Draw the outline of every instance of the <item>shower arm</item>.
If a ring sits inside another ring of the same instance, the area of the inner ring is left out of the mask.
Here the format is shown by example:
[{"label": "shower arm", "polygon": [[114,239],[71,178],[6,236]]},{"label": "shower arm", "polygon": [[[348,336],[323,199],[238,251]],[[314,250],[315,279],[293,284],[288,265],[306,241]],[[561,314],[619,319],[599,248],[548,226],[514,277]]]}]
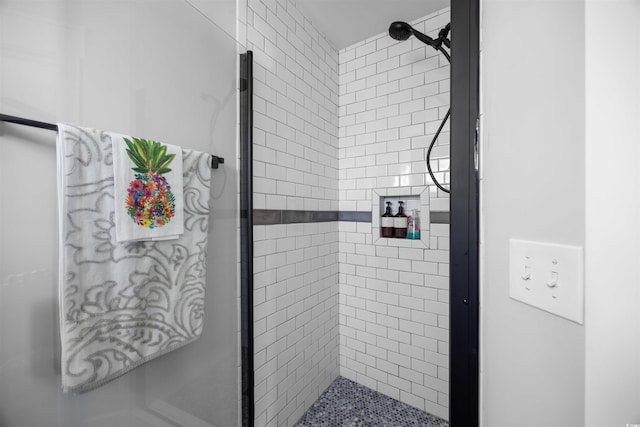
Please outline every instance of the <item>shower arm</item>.
[{"label": "shower arm", "polygon": [[447,37],[450,30],[450,23],[445,28],[441,29],[437,39],[434,39],[417,30],[411,28],[411,32],[417,39],[439,51],[444,55],[449,62],[451,62],[450,54],[442,47],[443,44],[450,49],[450,41]]}]

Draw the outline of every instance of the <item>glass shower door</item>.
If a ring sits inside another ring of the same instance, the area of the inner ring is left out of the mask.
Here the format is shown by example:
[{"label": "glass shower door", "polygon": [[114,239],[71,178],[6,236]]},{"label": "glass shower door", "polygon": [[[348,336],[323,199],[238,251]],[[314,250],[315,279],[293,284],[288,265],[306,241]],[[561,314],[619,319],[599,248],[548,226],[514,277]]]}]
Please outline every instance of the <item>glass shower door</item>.
[{"label": "glass shower door", "polygon": [[237,50],[235,40],[193,3],[183,0],[75,1],[57,0],[45,1],[17,0],[0,3],[0,112],[47,122],[63,122],[153,139],[227,158],[227,162],[212,172],[204,324],[203,335],[196,341],[153,360],[100,387],[79,395],[62,394],[60,384],[60,348],[58,322],[57,258],[58,254],[55,132],[0,123],[0,249],[0,425],[8,427],[38,426],[129,426],[229,426],[238,424],[240,406],[238,387],[237,207],[236,148],[236,72]]}]

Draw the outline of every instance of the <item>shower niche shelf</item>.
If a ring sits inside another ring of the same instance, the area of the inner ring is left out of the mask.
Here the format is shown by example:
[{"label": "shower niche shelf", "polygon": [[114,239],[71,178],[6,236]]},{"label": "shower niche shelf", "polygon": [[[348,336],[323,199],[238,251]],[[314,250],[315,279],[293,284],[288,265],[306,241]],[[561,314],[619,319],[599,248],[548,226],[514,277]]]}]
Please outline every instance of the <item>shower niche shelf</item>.
[{"label": "shower niche shelf", "polygon": [[[421,187],[399,187],[376,189],[372,190],[372,227],[373,243],[378,245],[404,247],[429,248],[430,235],[429,231],[430,223],[430,218],[429,195],[428,187],[423,186]],[[420,210],[420,239],[394,238],[381,237],[381,217],[385,212],[386,202],[392,202],[392,213],[395,215],[398,211],[399,201],[404,202],[404,211],[407,216],[411,216],[413,208]]]}]

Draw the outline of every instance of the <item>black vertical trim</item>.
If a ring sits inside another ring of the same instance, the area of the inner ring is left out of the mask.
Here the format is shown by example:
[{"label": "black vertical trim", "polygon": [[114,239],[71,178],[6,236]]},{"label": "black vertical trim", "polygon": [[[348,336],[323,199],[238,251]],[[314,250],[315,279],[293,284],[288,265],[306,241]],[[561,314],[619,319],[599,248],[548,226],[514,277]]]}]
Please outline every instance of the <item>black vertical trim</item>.
[{"label": "black vertical trim", "polygon": [[240,90],[239,108],[240,172],[240,219],[241,245],[241,327],[242,399],[242,426],[249,427],[254,426],[254,384],[253,311],[253,212],[252,167],[253,113],[253,64],[252,51],[240,55],[240,74],[239,78]]},{"label": "black vertical trim", "polygon": [[450,426],[455,427],[479,426],[479,289],[478,248],[479,194],[478,175],[475,167],[476,151],[475,131],[479,109],[479,0],[451,1],[452,40],[451,45],[451,130],[450,271]]}]

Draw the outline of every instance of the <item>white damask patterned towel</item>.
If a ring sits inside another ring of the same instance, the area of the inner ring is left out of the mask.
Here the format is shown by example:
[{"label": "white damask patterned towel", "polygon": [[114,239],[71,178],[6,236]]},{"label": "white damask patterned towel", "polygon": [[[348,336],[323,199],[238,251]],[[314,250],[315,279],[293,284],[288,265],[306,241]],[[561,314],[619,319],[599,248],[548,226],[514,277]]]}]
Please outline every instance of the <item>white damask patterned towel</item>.
[{"label": "white damask patterned towel", "polygon": [[191,150],[183,150],[184,232],[177,240],[116,242],[115,233],[115,210],[119,203],[114,203],[114,180],[111,133],[59,124],[57,140],[60,262],[59,269],[61,354],[63,391],[78,393],[95,388],[154,358],[194,341],[201,335],[203,323],[210,176],[209,155]]}]

